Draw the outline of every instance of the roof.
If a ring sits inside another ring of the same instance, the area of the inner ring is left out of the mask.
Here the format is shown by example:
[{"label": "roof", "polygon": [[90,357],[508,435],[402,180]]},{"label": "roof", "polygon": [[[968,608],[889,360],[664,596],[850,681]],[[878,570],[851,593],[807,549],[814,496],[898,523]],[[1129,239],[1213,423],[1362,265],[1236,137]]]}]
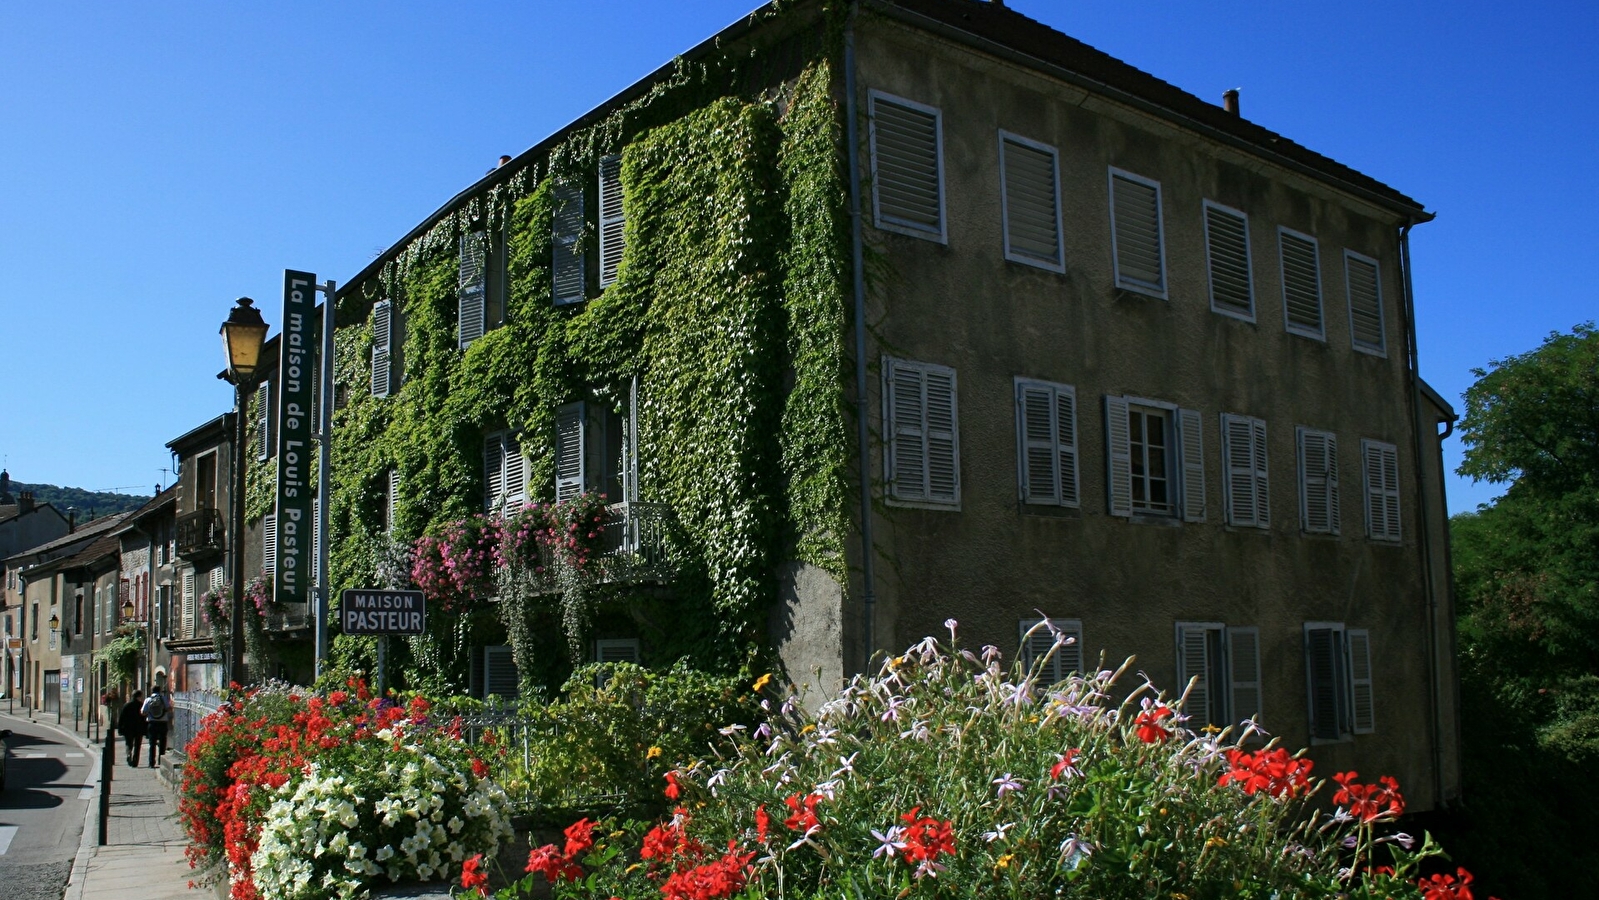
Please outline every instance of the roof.
[{"label": "roof", "polygon": [[63,536],[12,555],[8,561],[49,554],[53,551],[63,551],[78,543],[87,541],[103,533],[110,532],[124,521],[129,514],[124,513],[103,517],[80,525],[73,531]]},{"label": "roof", "polygon": [[[1369,176],[1318,153],[992,0],[863,0],[869,9],[1044,71],[1159,116],[1194,131],[1322,181],[1420,222],[1434,218],[1418,201]],[[362,269],[339,290],[340,295],[363,282],[467,200],[516,175],[571,134],[598,121],[671,77],[677,66],[669,62],[459,192]],[[778,2],[763,5],[681,55],[683,59],[698,60],[759,29],[773,27]]]},{"label": "roof", "polygon": [[1451,404],[1426,381],[1418,378],[1418,382],[1423,396],[1436,407],[1440,414],[1439,421],[1446,421],[1453,422],[1458,420],[1459,416]]},{"label": "roof", "polygon": [[32,576],[90,566],[102,559],[109,557],[115,560],[120,558],[120,540],[113,529],[109,529],[92,539],[87,545],[68,555],[41,563],[29,570]]},{"label": "roof", "polygon": [[175,507],[177,496],[177,481],[174,484],[161,491],[140,507],[127,514],[121,527],[117,529],[117,534],[123,534],[135,528],[143,520],[159,513],[168,507]]},{"label": "roof", "polygon": [[181,455],[187,450],[205,448],[226,442],[231,432],[232,413],[224,413],[168,442],[166,446],[171,450]]}]

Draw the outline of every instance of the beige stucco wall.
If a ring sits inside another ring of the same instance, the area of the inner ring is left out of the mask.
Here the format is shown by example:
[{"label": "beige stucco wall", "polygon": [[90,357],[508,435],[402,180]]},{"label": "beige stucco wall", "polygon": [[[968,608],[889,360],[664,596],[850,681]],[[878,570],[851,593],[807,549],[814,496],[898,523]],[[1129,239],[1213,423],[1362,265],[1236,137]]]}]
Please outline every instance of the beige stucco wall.
[{"label": "beige stucco wall", "polygon": [[[889,650],[941,631],[945,616],[959,618],[966,642],[1016,647],[1018,620],[1035,612],[1082,620],[1089,660],[1103,652],[1112,667],[1130,654],[1158,685],[1175,688],[1174,624],[1180,620],[1259,626],[1262,641],[1263,723],[1293,747],[1309,744],[1302,625],[1325,620],[1371,630],[1377,733],[1313,749],[1320,769],[1397,775],[1416,809],[1433,805],[1427,619],[1420,559],[1413,416],[1405,370],[1397,219],[1370,205],[1027,70],[875,18],[863,17],[856,38],[863,144],[867,90],[884,91],[942,109],[948,244],[867,229],[867,243],[887,259],[892,276],[872,286],[873,433],[882,426],[877,364],[882,354],[954,367],[958,374],[961,503],[958,511],[879,507],[876,647]],[[1142,396],[1202,412],[1208,522],[1131,522],[1106,514],[1104,394]],[[1076,386],[1082,509],[1052,516],[1032,514],[1018,503],[1014,387],[1018,375]],[[1000,128],[1059,148],[1066,268],[1063,275],[1003,260],[997,140]],[[1108,209],[1108,165],[1161,181],[1169,300],[1114,289]],[[1267,531],[1223,525],[1219,415],[1225,411],[1263,418],[1268,424],[1271,526]],[[1248,323],[1210,311],[1202,212],[1205,198],[1248,212],[1257,321]],[[1341,483],[1341,537],[1301,534],[1295,429],[1299,424],[1338,433]],[[1318,237],[1326,342],[1285,333],[1277,245],[1279,224]],[[1365,539],[1361,439],[1398,445],[1404,541],[1395,547]],[[1384,359],[1351,349],[1344,279],[1344,248],[1379,260],[1388,356]],[[872,466],[880,479],[883,450],[872,447]]]}]

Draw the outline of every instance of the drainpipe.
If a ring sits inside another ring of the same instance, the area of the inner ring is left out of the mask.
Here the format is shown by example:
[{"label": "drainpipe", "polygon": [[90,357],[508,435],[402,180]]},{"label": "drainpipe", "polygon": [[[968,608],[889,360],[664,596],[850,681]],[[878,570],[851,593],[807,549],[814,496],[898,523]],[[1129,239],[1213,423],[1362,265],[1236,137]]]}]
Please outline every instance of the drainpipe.
[{"label": "drainpipe", "polygon": [[863,590],[863,671],[869,668],[875,648],[875,570],[873,530],[873,514],[869,439],[865,286],[861,199],[861,180],[858,137],[854,42],[854,25],[859,3],[851,3],[844,34],[846,141],[850,198],[855,354],[857,393],[856,399],[860,519]]},{"label": "drainpipe", "polygon": [[[1427,598],[1427,645],[1430,703],[1429,730],[1433,753],[1433,774],[1435,803],[1442,808],[1444,801],[1444,751],[1442,747],[1440,649],[1438,639],[1439,615],[1434,574],[1430,520],[1424,480],[1421,476],[1424,462],[1423,429],[1429,427],[1422,414],[1423,399],[1421,394],[1409,241],[1409,232],[1417,222],[1408,218],[1399,233],[1404,310],[1407,333],[1407,374],[1409,379],[1413,432],[1412,444],[1418,512],[1423,583]],[[1444,487],[1440,481],[1439,492],[1442,499]],[[1437,434],[1435,424],[1430,426],[1433,434]]]}]

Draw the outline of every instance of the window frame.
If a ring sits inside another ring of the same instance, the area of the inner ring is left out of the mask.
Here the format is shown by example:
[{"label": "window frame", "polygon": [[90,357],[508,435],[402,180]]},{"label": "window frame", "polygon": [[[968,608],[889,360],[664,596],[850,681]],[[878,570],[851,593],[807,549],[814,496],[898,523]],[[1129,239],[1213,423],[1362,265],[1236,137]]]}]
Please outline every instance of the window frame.
[{"label": "window frame", "polygon": [[[1206,265],[1211,312],[1253,324],[1257,322],[1257,307],[1253,274],[1252,246],[1249,217],[1245,212],[1206,198],[1202,202],[1202,216],[1206,245]],[[1210,213],[1212,209],[1241,219],[1243,224],[1244,260],[1249,306],[1248,314],[1217,306],[1215,290],[1216,282],[1211,237]]]},{"label": "window frame", "polygon": [[[1349,323],[1351,348],[1358,352],[1380,358],[1387,359],[1386,328],[1386,319],[1382,288],[1382,270],[1380,262],[1376,259],[1357,252],[1351,249],[1345,248],[1343,254],[1346,307]],[[1369,264],[1373,270],[1378,331],[1381,343],[1376,346],[1360,342],[1356,336],[1353,302],[1353,281],[1350,275],[1350,264],[1351,260]]]},{"label": "window frame", "polygon": [[[1145,412],[1158,412],[1163,423],[1164,450],[1168,501],[1169,510],[1163,512],[1138,508],[1135,491],[1131,492],[1134,517],[1165,518],[1180,519],[1182,510],[1179,498],[1181,488],[1180,477],[1177,473],[1182,463],[1179,447],[1176,420],[1179,407],[1175,404],[1143,398],[1127,397],[1129,415],[1138,410]],[[1130,454],[1134,443],[1129,419],[1128,428],[1128,441]],[[1137,484],[1138,476],[1130,470],[1131,484]],[[1147,498],[1149,477],[1145,475],[1145,493]]]},{"label": "window frame", "polygon": [[[944,245],[948,245],[948,226],[946,180],[942,131],[942,111],[936,107],[876,89],[869,89],[868,94],[868,142],[870,170],[872,185],[873,225],[881,230],[933,241]],[[877,128],[877,105],[881,101],[932,115],[934,119],[935,166],[937,171],[938,211],[939,227],[935,230],[911,223],[884,217],[879,191],[880,181],[878,169]]]},{"label": "window frame", "polygon": [[[1111,242],[1114,284],[1119,289],[1126,290],[1163,300],[1169,300],[1170,274],[1166,255],[1167,245],[1164,234],[1164,199],[1162,186],[1159,181],[1110,165],[1107,176],[1107,198],[1111,229]],[[1155,189],[1156,231],[1159,244],[1160,284],[1156,285],[1123,276],[1121,269],[1120,249],[1116,221],[1116,182],[1117,177]]]},{"label": "window frame", "polygon": [[[1064,225],[1061,198],[1059,152],[1054,146],[1030,139],[1001,128],[998,132],[1001,218],[1004,258],[1009,261],[1058,273],[1065,272],[1064,245]],[[1006,142],[1049,155],[1050,159],[1053,187],[1052,199],[1056,237],[1055,259],[1050,261],[1013,250],[1011,243],[1008,170],[1006,160]]]},{"label": "window frame", "polygon": [[[1285,332],[1327,344],[1327,316],[1323,272],[1320,265],[1320,242],[1315,236],[1283,226],[1278,226],[1279,273]],[[1314,331],[1295,325],[1290,318],[1286,258],[1283,239],[1285,235],[1308,242],[1311,246],[1316,267],[1316,296],[1320,329]]]}]

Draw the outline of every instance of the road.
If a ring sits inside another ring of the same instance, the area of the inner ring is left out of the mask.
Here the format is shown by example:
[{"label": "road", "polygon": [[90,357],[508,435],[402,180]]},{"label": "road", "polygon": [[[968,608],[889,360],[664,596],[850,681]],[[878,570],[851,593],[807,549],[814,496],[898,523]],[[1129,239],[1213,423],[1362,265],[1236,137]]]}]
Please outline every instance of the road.
[{"label": "road", "polygon": [[0,894],[7,900],[60,900],[80,842],[87,806],[93,802],[91,754],[60,732],[13,716],[0,715],[0,728],[13,730],[4,792],[0,794]]}]

